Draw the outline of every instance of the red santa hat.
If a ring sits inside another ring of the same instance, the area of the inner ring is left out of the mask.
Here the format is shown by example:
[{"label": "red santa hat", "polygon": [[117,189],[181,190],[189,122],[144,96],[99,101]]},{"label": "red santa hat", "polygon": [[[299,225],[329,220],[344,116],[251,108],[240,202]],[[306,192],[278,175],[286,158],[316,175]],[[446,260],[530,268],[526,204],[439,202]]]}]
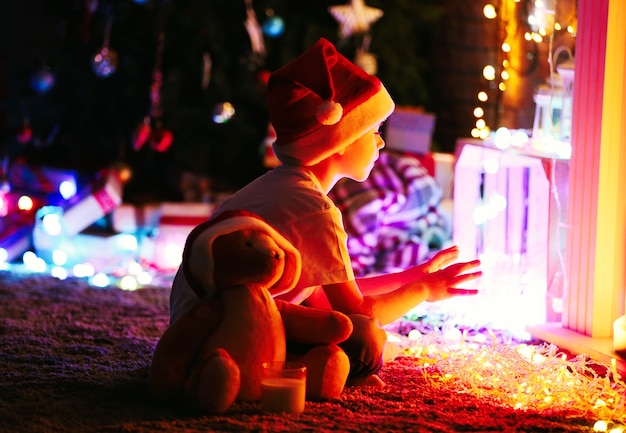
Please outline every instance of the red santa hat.
[{"label": "red santa hat", "polygon": [[202,241],[210,243],[207,251],[211,251],[213,242],[217,237],[240,230],[247,229],[257,230],[268,234],[284,252],[285,260],[285,269],[281,277],[269,290],[272,295],[276,296],[292,289],[296,284],[299,278],[301,270],[301,258],[299,253],[291,243],[259,216],[251,212],[238,210],[240,211],[225,211],[216,217],[198,225],[192,231],[187,238],[182,257],[182,269],[189,285],[200,298],[211,296],[215,293],[214,280],[214,262],[210,256],[203,260],[204,265],[202,283],[195,277],[190,268],[192,245],[202,234]]},{"label": "red santa hat", "polygon": [[393,100],[379,79],[367,73],[340,54],[328,40],[321,38],[310,48],[286,65],[271,74],[268,83],[268,100],[270,120],[276,131],[277,138],[273,145],[274,152],[281,162],[308,166],[316,164],[355,141],[369,130],[376,127],[392,113],[395,107]]}]

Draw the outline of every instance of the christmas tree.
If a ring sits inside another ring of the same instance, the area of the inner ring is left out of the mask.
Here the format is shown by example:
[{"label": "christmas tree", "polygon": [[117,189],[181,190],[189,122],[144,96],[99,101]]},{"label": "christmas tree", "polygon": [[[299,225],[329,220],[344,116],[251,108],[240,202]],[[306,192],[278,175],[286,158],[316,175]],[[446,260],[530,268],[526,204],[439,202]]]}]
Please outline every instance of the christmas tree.
[{"label": "christmas tree", "polygon": [[[181,174],[191,174],[210,181],[217,188],[237,188],[264,172],[262,143],[267,132],[268,119],[265,101],[265,83],[268,73],[289,61],[321,36],[333,41],[348,58],[363,62],[362,66],[379,75],[399,105],[423,106],[428,110],[431,99],[429,59],[442,9],[434,0],[403,0],[342,3],[335,1],[297,2],[285,0],[229,1],[211,0],[109,0],[4,2],[0,59],[0,127],[8,163],[20,158],[31,164],[42,164],[90,172],[118,162],[129,167],[132,177],[124,189],[127,201],[181,200]],[[348,8],[363,7],[376,12],[364,28],[331,12],[331,6]]]}]

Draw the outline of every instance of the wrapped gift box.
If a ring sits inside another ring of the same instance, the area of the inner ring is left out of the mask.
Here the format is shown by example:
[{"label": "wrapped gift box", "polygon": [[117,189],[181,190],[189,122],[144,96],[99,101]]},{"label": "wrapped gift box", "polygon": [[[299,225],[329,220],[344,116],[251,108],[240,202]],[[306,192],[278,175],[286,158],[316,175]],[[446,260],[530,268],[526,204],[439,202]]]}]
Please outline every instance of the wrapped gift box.
[{"label": "wrapped gift box", "polygon": [[418,108],[406,107],[397,107],[385,124],[384,138],[387,147],[395,150],[420,154],[425,154],[430,151],[432,135],[435,123],[435,116]]},{"label": "wrapped gift box", "polygon": [[420,162],[428,171],[430,175],[434,177],[439,185],[442,189],[442,193],[443,199],[451,199],[453,194],[453,185],[454,173],[455,157],[453,154],[437,152],[430,152],[426,154],[416,156]]},{"label": "wrapped gift box", "polygon": [[112,226],[115,231],[119,233],[149,233],[155,230],[158,226],[161,215],[161,204],[157,203],[149,204],[123,204],[116,208],[112,213]]},{"label": "wrapped gift box", "polygon": [[[123,266],[125,262],[138,259],[139,255],[137,239],[132,235],[117,233],[88,233],[84,232],[77,235],[69,236],[60,235],[55,236],[40,230],[36,226],[33,232],[33,242],[37,255],[48,263],[54,263],[66,267],[72,267],[78,264],[91,264],[96,272],[113,271],[117,268]],[[63,253],[63,262],[55,263],[54,256],[59,253]]]},{"label": "wrapped gift box", "polygon": [[117,172],[113,170],[105,170],[97,175],[95,180],[88,185],[78,194],[69,201],[63,215],[63,223],[65,235],[76,235],[104,216],[110,213],[122,204],[122,182]]},{"label": "wrapped gift box", "polygon": [[81,233],[72,238],[71,248],[68,250],[68,258],[73,263],[91,263],[97,271],[113,271],[124,266],[126,262],[137,260],[139,256],[138,244],[136,238],[129,234],[117,233],[100,234],[86,233]]},{"label": "wrapped gift box", "polygon": [[54,195],[59,194],[61,185],[65,182],[69,182],[76,186],[78,179],[77,174],[73,171],[47,167],[43,166],[32,166],[23,161],[18,160],[12,164],[7,174],[7,179],[14,190],[20,190],[26,192],[36,193],[48,195]]},{"label": "wrapped gift box", "polygon": [[[71,182],[69,191],[75,191],[78,177],[74,172],[43,167],[32,167],[19,162],[13,164],[8,173],[12,191],[4,196],[7,202],[8,211],[5,216],[0,218],[0,248],[6,249],[6,261],[12,261],[34,244],[34,232],[39,227],[38,235],[39,247],[46,244],[48,237],[52,236],[42,231],[36,215],[45,207],[53,207],[59,209],[61,231],[60,236],[69,237],[77,234],[120,205],[122,198],[122,182],[115,170],[104,170],[96,175],[91,182],[85,182],[82,190],[65,198],[61,192],[63,182]],[[25,197],[30,197],[32,205],[30,208],[23,208],[17,203]]]},{"label": "wrapped gift box", "polygon": [[46,202],[29,195],[31,207],[19,207],[18,203],[21,197],[29,194],[24,194],[20,191],[13,191],[2,195],[3,208],[2,213],[4,216],[0,218],[0,247],[3,251],[0,258],[9,261],[13,261],[32,246],[32,231],[35,224],[35,220],[36,210]]},{"label": "wrapped gift box", "polygon": [[181,261],[183,248],[187,237],[193,228],[208,219],[215,209],[216,205],[211,203],[200,203],[191,202],[187,203],[162,203],[161,210],[155,243],[154,257],[153,262],[154,266],[162,270],[175,270],[179,265]]},{"label": "wrapped gift box", "polygon": [[0,259],[9,262],[16,260],[19,257],[32,246],[32,233],[34,225],[35,224],[31,223],[30,224],[16,225],[11,226],[6,230],[0,233],[0,249],[2,251]]}]

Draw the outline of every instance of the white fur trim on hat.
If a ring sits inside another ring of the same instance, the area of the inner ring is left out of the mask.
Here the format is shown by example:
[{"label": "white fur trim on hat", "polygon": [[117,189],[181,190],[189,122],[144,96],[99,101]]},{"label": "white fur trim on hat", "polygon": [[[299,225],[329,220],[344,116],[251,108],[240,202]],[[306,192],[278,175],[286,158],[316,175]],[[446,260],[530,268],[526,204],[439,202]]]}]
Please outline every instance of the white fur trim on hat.
[{"label": "white fur trim on hat", "polygon": [[379,91],[370,98],[343,115],[342,119],[334,125],[325,125],[294,141],[287,143],[276,141],[273,145],[274,153],[281,162],[288,164],[295,164],[307,166],[311,166],[316,164],[341,150],[361,137],[367,132],[386,120],[394,111],[395,105],[385,87],[381,84]]},{"label": "white fur trim on hat", "polygon": [[343,149],[386,120],[396,107],[393,100],[378,78],[367,73],[339,53],[334,45],[321,37],[314,45],[287,64],[272,73],[268,81],[268,102],[270,121],[276,132],[276,140],[273,144],[274,153],[282,163],[309,166],[314,165]]}]

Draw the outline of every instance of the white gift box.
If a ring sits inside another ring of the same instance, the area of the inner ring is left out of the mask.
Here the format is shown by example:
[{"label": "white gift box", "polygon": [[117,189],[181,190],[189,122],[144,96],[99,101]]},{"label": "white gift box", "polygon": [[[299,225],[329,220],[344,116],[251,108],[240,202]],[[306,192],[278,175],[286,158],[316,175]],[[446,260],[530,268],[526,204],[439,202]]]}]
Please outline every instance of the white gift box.
[{"label": "white gift box", "polygon": [[216,205],[211,203],[183,202],[185,203],[162,203],[161,210],[155,243],[155,247],[153,263],[156,267],[162,270],[174,270],[180,265],[183,250],[187,237],[193,228],[208,219],[215,209]]},{"label": "white gift box", "polygon": [[157,228],[161,215],[161,203],[151,203],[149,204],[123,204],[116,208],[112,213],[112,226],[114,230],[119,233],[126,233],[149,232]]},{"label": "white gift box", "polygon": [[386,147],[399,151],[410,152],[418,154],[425,154],[430,151],[432,135],[435,124],[435,114],[426,113],[416,108],[404,107],[397,107],[387,121],[385,126],[384,137]]},{"label": "white gift box", "polygon": [[123,186],[118,174],[114,171],[109,171],[101,180],[91,187],[91,193],[82,198],[79,194],[79,199],[65,210],[63,214],[63,221],[64,233],[67,235],[76,235],[104,216],[110,213],[122,203],[122,192]]},{"label": "white gift box", "polygon": [[64,263],[56,263],[65,267],[71,267],[78,264],[91,264],[95,272],[110,272],[115,273],[116,269],[124,266],[126,262],[140,259],[139,248],[137,240],[133,235],[120,233],[96,234],[82,232],[78,235],[68,236],[57,236],[41,233],[36,238],[34,243],[38,256],[42,258],[49,263],[55,263],[54,256],[62,252]]}]

